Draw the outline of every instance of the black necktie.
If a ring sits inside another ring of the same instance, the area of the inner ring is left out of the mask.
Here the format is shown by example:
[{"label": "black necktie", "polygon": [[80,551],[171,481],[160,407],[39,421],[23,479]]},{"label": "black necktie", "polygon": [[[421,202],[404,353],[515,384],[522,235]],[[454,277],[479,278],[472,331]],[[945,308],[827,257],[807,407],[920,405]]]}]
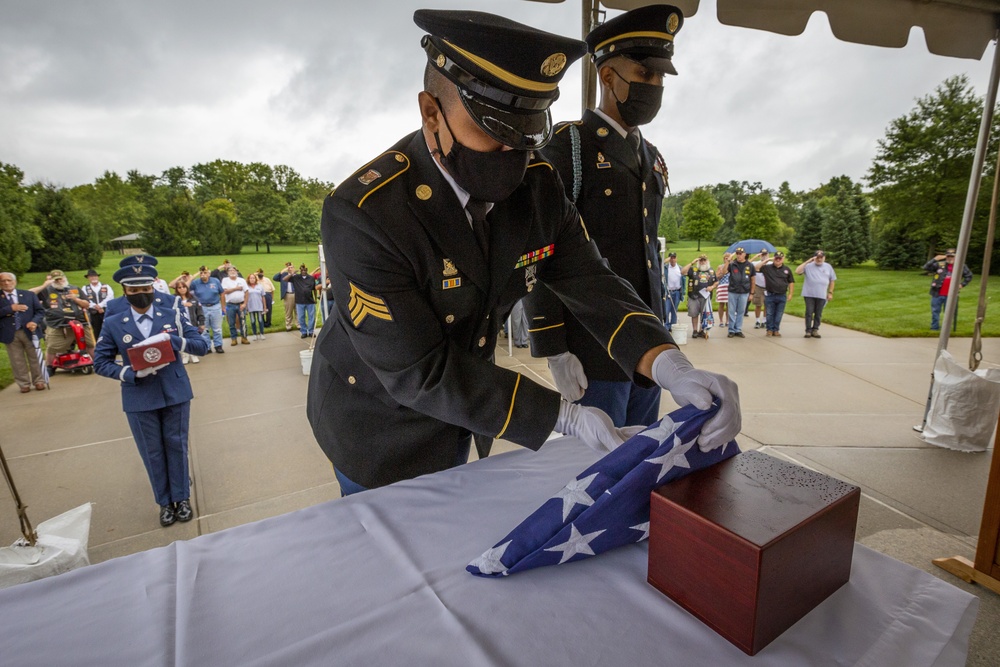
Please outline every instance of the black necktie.
[{"label": "black necktie", "polygon": [[627,140],[636,156],[639,165],[641,166],[642,162],[641,143],[641,138],[638,132],[635,131],[627,135]]},{"label": "black necktie", "polygon": [[484,258],[489,259],[489,246],[490,228],[487,219],[487,214],[490,207],[490,203],[475,199],[470,199],[466,205],[466,210],[468,210],[472,218],[472,224],[475,235],[480,248],[483,254]]}]

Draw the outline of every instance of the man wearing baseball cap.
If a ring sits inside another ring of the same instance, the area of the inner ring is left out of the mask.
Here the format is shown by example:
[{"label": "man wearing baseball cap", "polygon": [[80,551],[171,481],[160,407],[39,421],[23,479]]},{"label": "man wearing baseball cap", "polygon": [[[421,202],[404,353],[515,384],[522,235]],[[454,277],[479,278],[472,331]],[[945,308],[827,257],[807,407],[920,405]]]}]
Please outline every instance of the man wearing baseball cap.
[{"label": "man wearing baseball cap", "polygon": [[[649,309],[670,328],[676,321],[676,302],[665,303],[658,229],[663,200],[667,190],[667,168],[658,149],[642,137],[641,127],[653,121],[660,107],[665,75],[677,74],[672,62],[675,36],[683,24],[683,14],[678,7],[659,3],[620,14],[597,27],[585,38],[601,84],[597,108],[585,111],[581,120],[557,125],[552,141],[541,151],[558,171],[570,198],[576,204],[589,233],[613,271],[628,282]],[[581,321],[572,316],[553,293],[542,286],[524,300],[531,325],[532,354],[547,359],[553,378],[564,398],[607,411],[617,426],[648,425],[658,418],[661,391],[658,386],[640,386],[609,355]],[[680,297],[680,272],[673,261],[677,282],[673,298]]]},{"label": "man wearing baseball cap", "polygon": [[[181,360],[183,353],[202,356],[208,352],[208,344],[198,331],[180,312],[155,303],[153,284],[157,274],[155,259],[143,254],[124,258],[113,279],[122,285],[128,308],[106,316],[102,333],[93,356],[96,373],[121,382],[123,407],[134,439],[148,474],[159,510],[160,525],[166,527],[177,521],[190,521],[194,515],[190,502],[190,486],[187,455],[190,402],[193,396],[189,378]],[[133,348],[143,349],[142,359],[150,365],[135,370],[128,351]],[[175,358],[158,363],[163,357],[163,353],[152,345],[168,341]],[[122,365],[115,361],[120,354]]]},{"label": "man wearing baseball cap", "polygon": [[569,306],[623,369],[640,383],[668,388],[679,403],[710,407],[713,396],[721,398],[721,409],[701,433],[702,448],[720,447],[739,433],[740,419],[737,386],[725,377],[693,369],[675,346],[659,319],[602,260],[575,208],[565,197],[557,173],[533,153],[552,138],[549,107],[559,95],[559,80],[587,48],[583,42],[543,32],[492,14],[464,11],[418,10],[413,21],[426,32],[420,43],[427,57],[423,89],[417,97],[422,126],[342,182],[324,204],[322,232],[336,308],[317,338],[306,410],[318,442],[332,462],[345,495],[466,463],[473,433],[482,457],[496,436],[537,450],[553,430],[576,436],[600,453],[614,449],[626,438],[602,411],[560,401],[559,393],[492,362],[498,333],[513,304],[543,282]]},{"label": "man wearing baseball cap", "polygon": [[[930,291],[931,301],[931,331],[940,331],[940,316],[945,307],[951,287],[955,284],[953,280],[954,264],[956,253],[955,248],[950,248],[943,254],[939,254],[925,264],[923,270],[933,275]],[[958,285],[959,289],[964,288],[974,277],[967,265],[963,265],[961,280]],[[957,307],[955,312],[957,321]]]}]

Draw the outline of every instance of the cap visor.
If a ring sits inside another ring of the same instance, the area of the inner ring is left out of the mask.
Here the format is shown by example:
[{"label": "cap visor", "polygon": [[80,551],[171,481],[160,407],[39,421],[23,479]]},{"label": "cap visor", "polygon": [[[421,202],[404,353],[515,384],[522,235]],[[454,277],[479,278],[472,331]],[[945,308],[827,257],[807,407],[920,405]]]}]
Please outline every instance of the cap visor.
[{"label": "cap visor", "polygon": [[549,109],[527,113],[517,113],[496,107],[460,89],[459,96],[466,109],[480,128],[489,136],[504,145],[515,149],[530,150],[541,148],[548,143],[552,135],[552,124]]},{"label": "cap visor", "polygon": [[678,74],[670,59],[657,57],[635,57],[634,59],[641,63],[649,69],[667,74],[674,75]]}]

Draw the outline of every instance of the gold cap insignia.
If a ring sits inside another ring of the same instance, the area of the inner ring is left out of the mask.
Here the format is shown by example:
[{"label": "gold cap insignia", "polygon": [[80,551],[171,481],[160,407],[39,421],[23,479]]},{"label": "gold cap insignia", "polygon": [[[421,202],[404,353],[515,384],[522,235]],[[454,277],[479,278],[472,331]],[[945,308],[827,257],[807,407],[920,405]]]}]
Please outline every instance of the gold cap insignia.
[{"label": "gold cap insignia", "polygon": [[667,29],[668,33],[672,34],[676,32],[678,28],[679,24],[679,16],[675,13],[671,13],[667,21]]},{"label": "gold cap insignia", "polygon": [[429,200],[432,196],[433,191],[431,187],[425,184],[422,184],[416,187],[415,193],[418,199],[422,201]]},{"label": "gold cap insignia", "polygon": [[566,65],[567,59],[566,55],[562,53],[554,53],[544,60],[541,66],[541,74],[547,77],[551,77],[560,73]]},{"label": "gold cap insignia", "polygon": [[452,276],[457,275],[458,271],[453,261],[447,258],[443,258],[443,276]]},{"label": "gold cap insignia", "polygon": [[436,59],[436,63],[439,68],[443,68],[445,65],[447,61],[446,56],[442,55],[444,54],[439,54]]},{"label": "gold cap insignia", "polygon": [[367,186],[376,180],[381,177],[381,173],[373,169],[369,169],[366,173],[358,177],[360,183]]},{"label": "gold cap insignia", "polygon": [[378,297],[370,295],[357,288],[353,283],[350,283],[350,299],[348,305],[353,325],[358,328],[368,315],[382,320],[393,321],[391,314],[384,300]]},{"label": "gold cap insignia", "polygon": [[397,153],[395,156],[396,161],[399,162],[403,162],[407,159],[401,154]]},{"label": "gold cap insignia", "polygon": [[596,132],[597,135],[602,138],[607,137],[609,134],[609,130],[605,127],[600,127]]}]

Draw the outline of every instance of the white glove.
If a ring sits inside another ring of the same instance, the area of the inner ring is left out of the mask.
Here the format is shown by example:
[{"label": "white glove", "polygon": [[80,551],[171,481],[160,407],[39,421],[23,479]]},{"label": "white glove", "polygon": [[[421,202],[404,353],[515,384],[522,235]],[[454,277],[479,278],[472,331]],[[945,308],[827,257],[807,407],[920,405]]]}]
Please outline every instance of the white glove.
[{"label": "white glove", "polygon": [[584,393],[588,386],[588,382],[582,365],[577,356],[568,351],[554,356],[547,357],[547,363],[558,390],[564,399],[570,402],[576,401],[583,397]]},{"label": "white glove", "polygon": [[151,345],[164,341],[170,340],[170,334],[165,332],[160,333],[149,337],[133,345],[132,347],[139,347]]},{"label": "white glove", "polygon": [[555,426],[555,430],[565,434],[577,437],[594,450],[603,455],[615,449],[637,432],[642,430],[646,427],[628,427],[621,429],[615,427],[610,417],[604,412],[597,408],[561,401],[559,415]]},{"label": "white glove", "polygon": [[134,372],[137,378],[145,377],[149,375],[154,374],[158,371],[170,365],[168,363],[142,369]]},{"label": "white glove", "polygon": [[652,375],[655,382],[670,393],[675,402],[681,406],[691,405],[702,410],[710,409],[714,397],[720,399],[720,410],[704,426],[698,440],[699,450],[706,452],[724,445],[735,438],[741,429],[741,415],[737,385],[726,376],[694,368],[679,349],[669,349],[659,354],[652,364]]}]

